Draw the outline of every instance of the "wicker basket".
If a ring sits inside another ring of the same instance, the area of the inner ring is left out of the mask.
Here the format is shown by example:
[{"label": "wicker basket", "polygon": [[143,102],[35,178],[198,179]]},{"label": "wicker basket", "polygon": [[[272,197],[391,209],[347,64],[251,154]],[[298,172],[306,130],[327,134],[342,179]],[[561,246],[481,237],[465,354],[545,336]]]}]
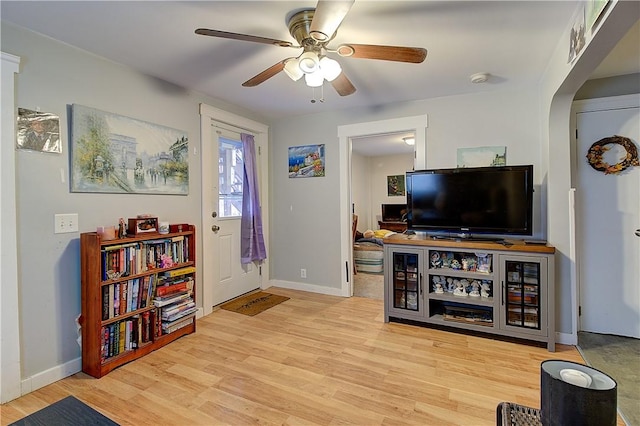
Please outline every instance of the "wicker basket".
[{"label": "wicker basket", "polygon": [[497,405],[497,426],[537,426],[541,425],[540,411],[537,409],[508,402],[503,402]]}]

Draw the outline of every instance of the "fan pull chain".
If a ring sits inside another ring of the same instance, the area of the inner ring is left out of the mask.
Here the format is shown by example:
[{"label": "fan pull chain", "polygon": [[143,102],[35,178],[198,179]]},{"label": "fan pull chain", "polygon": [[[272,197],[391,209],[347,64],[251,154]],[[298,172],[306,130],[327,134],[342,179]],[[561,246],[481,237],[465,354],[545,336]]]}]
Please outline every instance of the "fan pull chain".
[{"label": "fan pull chain", "polygon": [[[321,87],[321,96],[319,100],[322,104],[324,101],[324,84],[323,84],[319,87]],[[316,103],[315,88],[316,87],[312,87],[313,97],[311,100],[311,103]]]}]

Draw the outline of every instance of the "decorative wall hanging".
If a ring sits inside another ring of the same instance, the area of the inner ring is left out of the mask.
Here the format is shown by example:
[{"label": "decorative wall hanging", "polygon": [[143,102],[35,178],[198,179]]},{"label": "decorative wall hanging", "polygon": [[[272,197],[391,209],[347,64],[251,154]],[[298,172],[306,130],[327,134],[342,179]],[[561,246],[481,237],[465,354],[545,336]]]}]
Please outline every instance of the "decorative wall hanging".
[{"label": "decorative wall hanging", "polygon": [[580,5],[576,11],[572,21],[573,22],[569,37],[569,51],[567,63],[572,63],[578,56],[586,44],[585,23],[585,9],[584,5]]},{"label": "decorative wall hanging", "polygon": [[392,176],[387,176],[388,196],[405,196],[405,175],[394,175]]},{"label": "decorative wall hanging", "polygon": [[312,145],[289,147],[288,151],[289,169],[289,178],[318,177],[325,176],[325,144],[320,144],[318,145]]},{"label": "decorative wall hanging", "polygon": [[[601,139],[591,145],[586,156],[588,162],[595,170],[604,172],[606,174],[617,174],[631,166],[636,166],[640,165],[637,148],[633,142],[628,138],[616,135]],[[604,160],[604,153],[611,149],[606,145],[620,145],[625,149],[626,153],[617,163],[611,165]]]},{"label": "decorative wall hanging", "polygon": [[127,193],[187,195],[189,182],[188,161],[188,138],[186,132],[75,104],[72,105],[71,192]]},{"label": "decorative wall hanging", "polygon": [[490,147],[458,148],[457,153],[457,167],[477,167],[500,166],[506,166],[506,146],[492,146]]},{"label": "decorative wall hanging", "polygon": [[18,110],[16,147],[20,149],[38,151],[52,153],[62,153],[59,126],[59,116],[52,114],[20,108]]}]

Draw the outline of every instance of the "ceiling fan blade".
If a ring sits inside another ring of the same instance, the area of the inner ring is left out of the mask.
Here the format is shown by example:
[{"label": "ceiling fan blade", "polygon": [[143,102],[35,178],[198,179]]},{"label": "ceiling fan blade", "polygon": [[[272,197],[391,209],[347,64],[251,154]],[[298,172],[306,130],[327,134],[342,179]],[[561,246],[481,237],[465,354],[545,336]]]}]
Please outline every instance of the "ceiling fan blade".
[{"label": "ceiling fan blade", "polygon": [[338,1],[334,0],[319,0],[315,9],[314,15],[309,30],[309,35],[316,40],[322,42],[328,41],[336,31],[340,25],[353,4],[355,0]]},{"label": "ceiling fan blade", "polygon": [[279,73],[284,69],[286,59],[275,64],[243,83],[242,86],[247,87],[254,87],[260,84]]},{"label": "ceiling fan blade", "polygon": [[209,36],[229,39],[246,41],[253,42],[276,45],[282,47],[293,47],[293,44],[291,42],[274,39],[264,37],[228,32],[224,31],[201,28],[195,30],[196,34]]},{"label": "ceiling fan blade", "polygon": [[346,76],[344,72],[341,72],[339,76],[331,82],[332,85],[336,91],[340,96],[347,96],[353,94],[356,90],[356,89],[351,82]]},{"label": "ceiling fan blade", "polygon": [[373,59],[393,61],[413,63],[421,63],[425,60],[427,53],[427,49],[412,47],[389,46],[356,44],[342,44],[337,48],[337,52],[340,56],[367,59]]}]

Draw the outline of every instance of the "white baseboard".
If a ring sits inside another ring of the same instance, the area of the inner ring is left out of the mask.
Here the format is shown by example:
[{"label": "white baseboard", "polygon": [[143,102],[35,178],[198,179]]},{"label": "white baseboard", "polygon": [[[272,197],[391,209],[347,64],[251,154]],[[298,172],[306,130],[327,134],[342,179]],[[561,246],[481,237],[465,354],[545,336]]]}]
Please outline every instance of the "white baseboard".
[{"label": "white baseboard", "polygon": [[573,333],[563,333],[560,332],[556,333],[556,343],[568,345],[577,345],[577,335]]},{"label": "white baseboard", "polygon": [[79,372],[82,370],[82,358],[78,356],[78,358],[36,374],[35,375],[21,381],[21,395],[25,395],[36,390]]},{"label": "white baseboard", "polygon": [[[82,358],[79,357],[65,363],[34,375],[21,381],[21,396],[25,395],[36,390],[79,372],[82,371]],[[196,313],[196,318],[201,318],[203,315],[203,309],[199,308]]]},{"label": "white baseboard", "polygon": [[342,293],[342,288],[334,288],[317,285],[295,282],[286,281],[280,280],[269,280],[267,288],[263,286],[263,290],[270,287],[279,287],[289,289],[305,291],[322,294],[329,295],[337,296],[341,296],[345,297]]}]

